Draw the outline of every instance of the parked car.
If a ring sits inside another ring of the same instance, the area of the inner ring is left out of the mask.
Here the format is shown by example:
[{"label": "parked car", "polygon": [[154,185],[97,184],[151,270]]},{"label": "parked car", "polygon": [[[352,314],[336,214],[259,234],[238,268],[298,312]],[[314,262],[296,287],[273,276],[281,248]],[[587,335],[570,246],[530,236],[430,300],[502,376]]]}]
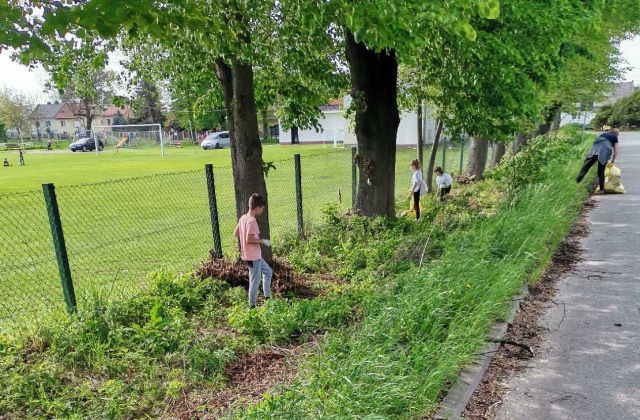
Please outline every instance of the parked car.
[{"label": "parked car", "polygon": [[[83,137],[74,142],[69,145],[69,149],[73,152],[75,152],[79,150],[84,152],[89,151],[95,151],[95,139],[87,137]],[[101,152],[104,148],[104,144],[102,140],[98,140],[98,148]]]},{"label": "parked car", "polygon": [[211,133],[202,141],[201,145],[204,150],[218,149],[228,145],[229,147],[230,141],[229,131],[223,131],[221,132]]}]

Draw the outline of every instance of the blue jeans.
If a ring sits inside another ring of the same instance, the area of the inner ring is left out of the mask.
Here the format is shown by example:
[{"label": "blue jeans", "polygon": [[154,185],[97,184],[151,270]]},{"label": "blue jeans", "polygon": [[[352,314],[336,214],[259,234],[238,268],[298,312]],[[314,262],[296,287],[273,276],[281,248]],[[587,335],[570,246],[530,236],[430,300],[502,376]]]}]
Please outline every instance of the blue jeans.
[{"label": "blue jeans", "polygon": [[269,298],[271,294],[271,288],[272,270],[266,262],[262,259],[254,261],[247,261],[249,268],[249,302],[250,306],[255,306],[260,282],[262,279],[263,291],[265,298]]}]

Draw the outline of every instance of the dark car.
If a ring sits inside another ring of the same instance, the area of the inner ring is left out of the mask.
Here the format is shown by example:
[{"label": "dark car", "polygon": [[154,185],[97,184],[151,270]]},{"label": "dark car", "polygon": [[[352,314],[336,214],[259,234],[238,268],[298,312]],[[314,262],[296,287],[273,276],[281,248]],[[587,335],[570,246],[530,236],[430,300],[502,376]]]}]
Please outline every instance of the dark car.
[{"label": "dark car", "polygon": [[[72,152],[81,151],[95,151],[95,146],[96,144],[94,138],[84,137],[70,144],[69,147]],[[105,146],[102,140],[98,140],[98,148],[101,152]]]}]

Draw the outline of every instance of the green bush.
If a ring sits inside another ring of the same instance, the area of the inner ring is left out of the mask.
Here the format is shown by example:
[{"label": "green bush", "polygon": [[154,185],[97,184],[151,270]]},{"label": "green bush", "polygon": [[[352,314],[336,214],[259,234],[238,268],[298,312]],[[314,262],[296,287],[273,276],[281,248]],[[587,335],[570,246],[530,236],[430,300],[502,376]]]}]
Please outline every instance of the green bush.
[{"label": "green bush", "polygon": [[576,135],[576,129],[570,127],[558,133],[536,137],[523,146],[520,152],[511,158],[504,160],[493,170],[486,173],[487,177],[508,185],[512,188],[521,188],[529,184],[538,183],[553,178],[553,174],[548,173],[551,169],[550,163],[565,163],[581,159],[585,147],[580,147],[581,142],[580,136]]}]

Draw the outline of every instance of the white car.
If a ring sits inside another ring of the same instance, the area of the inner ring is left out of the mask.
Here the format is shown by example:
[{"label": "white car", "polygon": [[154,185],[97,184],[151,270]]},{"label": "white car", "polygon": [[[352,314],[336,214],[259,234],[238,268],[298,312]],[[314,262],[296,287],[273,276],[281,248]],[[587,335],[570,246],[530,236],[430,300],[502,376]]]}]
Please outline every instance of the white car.
[{"label": "white car", "polygon": [[230,137],[228,131],[223,131],[221,132],[211,133],[202,141],[201,146],[204,150],[219,149],[225,146],[230,146]]}]

